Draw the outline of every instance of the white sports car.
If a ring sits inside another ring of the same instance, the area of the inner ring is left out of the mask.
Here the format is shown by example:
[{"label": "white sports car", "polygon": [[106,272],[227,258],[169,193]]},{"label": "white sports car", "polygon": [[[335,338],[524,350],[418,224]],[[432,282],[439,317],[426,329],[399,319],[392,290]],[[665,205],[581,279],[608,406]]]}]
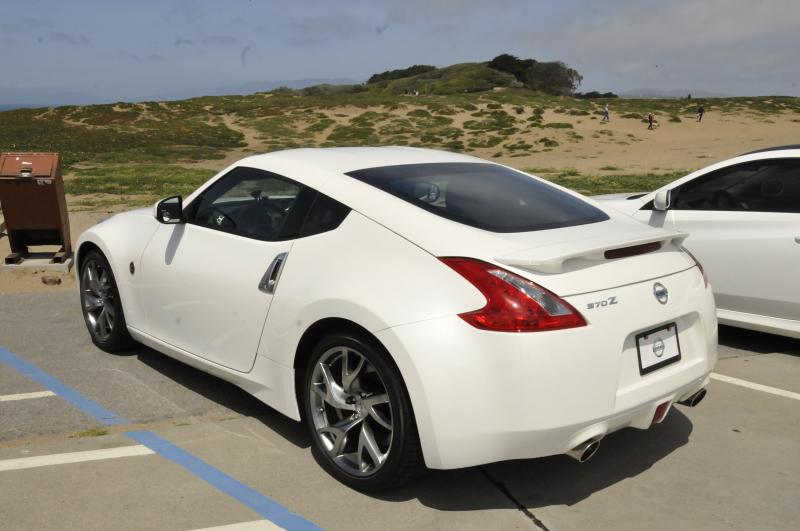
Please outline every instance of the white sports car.
[{"label": "white sports car", "polygon": [[316,458],[331,474],[355,488],[375,490],[401,484],[427,467],[442,469],[565,453],[583,462],[595,452],[604,435],[627,426],[644,429],[662,420],[674,402],[694,405],[701,400],[716,357],[716,324],[713,295],[698,264],[681,247],[684,233],[652,228],[571,192],[516,170],[463,155],[412,148],[299,149],[248,157],[219,173],[187,198],[171,197],[151,208],[119,214],[86,231],[78,241],[77,262],[83,313],[93,342],[104,350],[121,349],[130,338],[238,385],[277,410],[308,425]]},{"label": "white sports car", "polygon": [[686,231],[690,235],[684,244],[704,265],[714,288],[719,322],[728,325],[800,338],[800,285],[797,281],[800,263],[800,146],[787,146],[753,152],[703,168],[650,193],[641,194],[619,194],[594,197],[602,202],[653,226]]}]

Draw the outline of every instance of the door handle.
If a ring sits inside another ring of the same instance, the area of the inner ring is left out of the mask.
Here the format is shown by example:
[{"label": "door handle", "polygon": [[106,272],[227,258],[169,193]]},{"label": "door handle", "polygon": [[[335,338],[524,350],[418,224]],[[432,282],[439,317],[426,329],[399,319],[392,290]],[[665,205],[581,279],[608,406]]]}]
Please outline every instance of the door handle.
[{"label": "door handle", "polygon": [[287,253],[284,252],[277,255],[270,264],[258,285],[259,290],[266,293],[274,293],[282,268],[282,266],[286,259]]}]

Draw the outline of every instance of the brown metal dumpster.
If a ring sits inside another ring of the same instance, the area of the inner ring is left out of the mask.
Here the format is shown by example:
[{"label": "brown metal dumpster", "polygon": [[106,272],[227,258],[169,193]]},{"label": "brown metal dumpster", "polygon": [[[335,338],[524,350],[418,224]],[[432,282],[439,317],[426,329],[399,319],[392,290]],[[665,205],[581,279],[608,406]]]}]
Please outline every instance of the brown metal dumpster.
[{"label": "brown metal dumpster", "polygon": [[53,254],[52,262],[62,263],[72,254],[69,224],[59,158],[58,153],[1,153],[0,158],[0,200],[12,254],[5,258],[5,264],[16,264],[22,262],[29,253],[28,246],[59,245],[60,249]]}]

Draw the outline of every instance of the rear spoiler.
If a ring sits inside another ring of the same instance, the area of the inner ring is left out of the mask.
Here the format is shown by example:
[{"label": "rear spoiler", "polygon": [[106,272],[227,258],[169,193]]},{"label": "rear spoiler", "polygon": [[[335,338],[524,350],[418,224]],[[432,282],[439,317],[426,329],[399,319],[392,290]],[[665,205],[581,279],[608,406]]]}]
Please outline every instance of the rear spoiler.
[{"label": "rear spoiler", "polygon": [[[572,259],[599,261],[614,259],[615,255],[621,256],[640,254],[654,250],[656,248],[644,249],[647,244],[658,243],[662,248],[665,244],[672,243],[679,248],[689,234],[685,232],[649,229],[645,231],[630,233],[624,236],[612,235],[550,245],[518,252],[507,257],[495,259],[501,264],[541,273],[561,273],[565,262]],[[642,246],[643,250],[639,252],[625,253],[625,249],[637,247]],[[606,253],[609,251],[623,251],[618,253]]]}]

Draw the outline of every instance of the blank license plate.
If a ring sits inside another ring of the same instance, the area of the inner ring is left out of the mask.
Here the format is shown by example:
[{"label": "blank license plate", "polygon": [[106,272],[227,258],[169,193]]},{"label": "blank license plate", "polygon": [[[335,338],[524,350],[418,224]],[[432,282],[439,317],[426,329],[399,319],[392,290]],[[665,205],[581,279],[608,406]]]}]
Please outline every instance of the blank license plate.
[{"label": "blank license plate", "polygon": [[677,331],[677,326],[674,322],[669,324],[641,333],[636,336],[636,343],[638,355],[640,374],[643,375],[680,360],[681,356],[680,347]]}]

